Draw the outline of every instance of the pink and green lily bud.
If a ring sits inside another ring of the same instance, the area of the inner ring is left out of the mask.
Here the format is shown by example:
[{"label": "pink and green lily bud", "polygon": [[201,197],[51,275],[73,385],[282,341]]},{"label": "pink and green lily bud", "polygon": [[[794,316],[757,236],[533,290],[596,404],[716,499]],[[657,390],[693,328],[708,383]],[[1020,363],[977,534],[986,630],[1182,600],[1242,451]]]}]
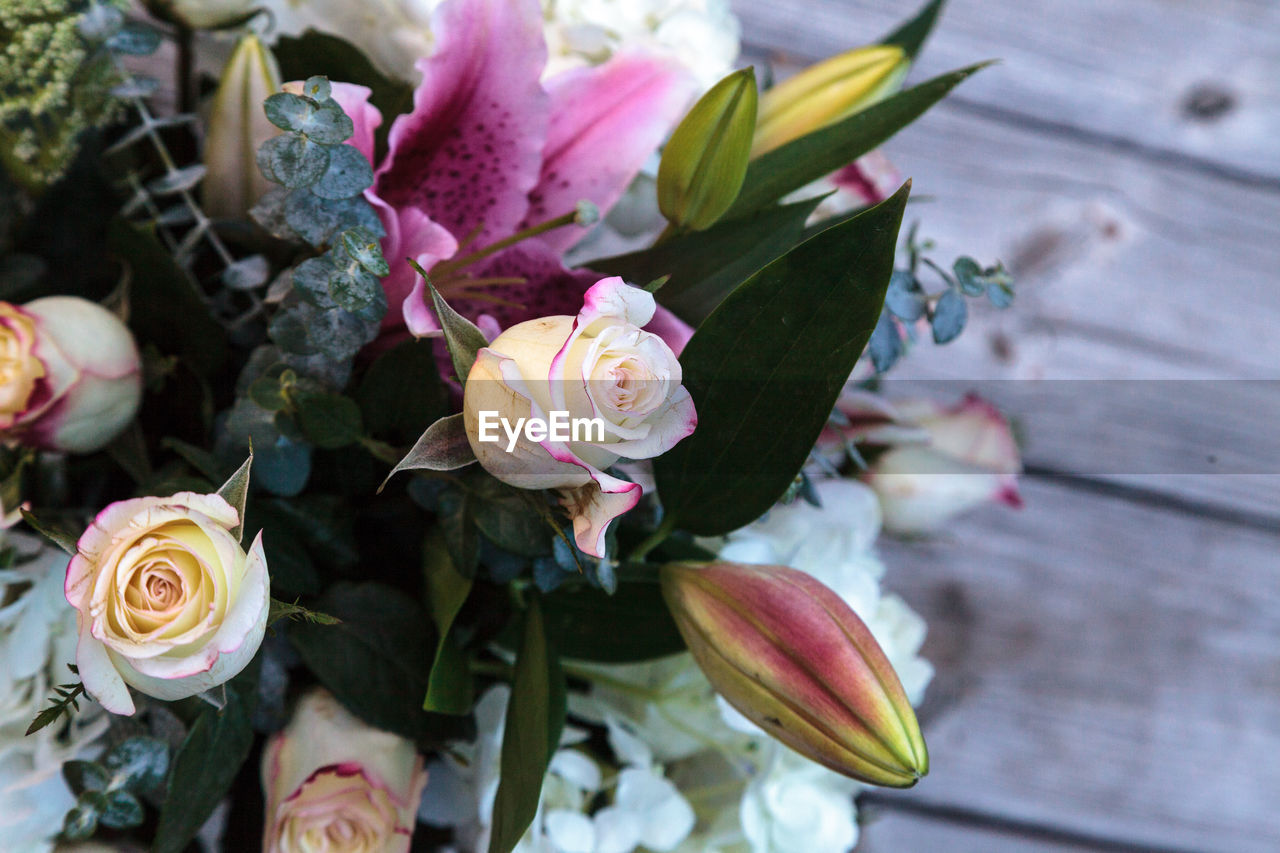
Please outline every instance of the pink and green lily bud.
[{"label": "pink and green lily bud", "polygon": [[141,402],[142,382],[140,357],[131,333],[115,315],[95,303],[77,297],[59,296],[42,298],[19,307],[0,301],[0,439],[38,448],[77,453],[93,452],[109,444],[133,419]]},{"label": "pink and green lily bud", "polygon": [[758,157],[785,144],[856,113],[886,96],[899,86],[911,64],[903,49],[895,45],[871,45],[845,52],[815,64],[768,90],[761,96],[755,136],[752,144],[751,158]]},{"label": "pink and green lily bud", "polygon": [[256,163],[256,152],[262,144],[280,132],[267,118],[262,106],[264,99],[280,90],[281,76],[274,56],[256,35],[249,34],[241,37],[223,71],[212,103],[204,149],[204,162],[207,172],[202,188],[204,206],[209,215],[221,218],[243,218],[256,202],[272,185],[261,173]]},{"label": "pink and green lily bud", "polygon": [[410,740],[367,726],[345,710],[330,693],[317,688],[302,698],[288,726],[270,741],[262,757],[262,782],[266,797],[263,846],[264,853],[293,853],[297,851],[351,851],[355,853],[405,853],[409,850],[416,815],[427,780],[424,761]]},{"label": "pink and green lily bud", "polygon": [[716,690],[746,717],[782,743],[829,769],[869,784],[909,788],[928,772],[928,754],[917,720],[896,673],[868,628],[837,594],[806,573],[787,567],[716,562],[670,564],[662,568],[661,583],[665,600],[693,656]]}]

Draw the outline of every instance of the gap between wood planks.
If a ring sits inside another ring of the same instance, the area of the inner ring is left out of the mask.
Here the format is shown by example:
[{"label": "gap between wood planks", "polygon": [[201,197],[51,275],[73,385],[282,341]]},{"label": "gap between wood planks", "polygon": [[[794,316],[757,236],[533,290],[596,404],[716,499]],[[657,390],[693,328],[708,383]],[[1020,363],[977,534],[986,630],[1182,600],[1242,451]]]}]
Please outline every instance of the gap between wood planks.
[{"label": "gap between wood planks", "polygon": [[880,813],[896,813],[917,819],[937,822],[952,827],[972,829],[1007,837],[1020,843],[1025,842],[1048,845],[1064,845],[1098,853],[1197,853],[1193,848],[1153,846],[1080,832],[922,800],[906,800],[876,791],[867,791],[859,796],[859,810],[866,812],[867,822],[863,827],[862,841],[855,850],[862,850],[865,842],[869,842],[867,853],[880,853],[875,844],[875,820]]}]

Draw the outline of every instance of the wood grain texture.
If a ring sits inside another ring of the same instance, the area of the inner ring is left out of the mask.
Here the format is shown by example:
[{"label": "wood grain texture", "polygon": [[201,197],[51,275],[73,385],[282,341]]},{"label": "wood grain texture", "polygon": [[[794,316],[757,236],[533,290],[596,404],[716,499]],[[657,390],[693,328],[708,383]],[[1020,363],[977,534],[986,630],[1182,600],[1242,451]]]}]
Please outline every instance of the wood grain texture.
[{"label": "wood grain texture", "polygon": [[1109,849],[1105,846],[1048,839],[1008,829],[959,824],[953,821],[907,812],[868,813],[864,808],[861,815],[869,817],[862,829],[855,853],[964,853],[1095,853]]},{"label": "wood grain texture", "polygon": [[1274,851],[1280,832],[1280,765],[1268,758],[1280,752],[1280,536],[1030,479],[1023,485],[1028,506],[1020,513],[992,507],[955,526],[951,538],[919,543],[884,543],[888,582],[928,619],[931,631],[925,649],[940,671],[922,710],[932,761],[931,775],[911,792],[889,795],[1099,837],[1176,850]]},{"label": "wood grain texture", "polygon": [[[1112,146],[1144,149],[1151,157],[1191,158],[1244,179],[1260,175],[1280,189],[1280,73],[1280,4],[1262,0],[1072,0],[1068,2],[1024,2],[1020,0],[950,0],[920,62],[920,73],[930,74],[980,59],[1001,58],[1005,65],[968,85],[959,97],[977,108],[1014,121],[1033,120],[1062,132],[1075,132]],[[733,0],[748,42],[797,61],[807,61],[881,37],[923,3],[899,0]]]}]

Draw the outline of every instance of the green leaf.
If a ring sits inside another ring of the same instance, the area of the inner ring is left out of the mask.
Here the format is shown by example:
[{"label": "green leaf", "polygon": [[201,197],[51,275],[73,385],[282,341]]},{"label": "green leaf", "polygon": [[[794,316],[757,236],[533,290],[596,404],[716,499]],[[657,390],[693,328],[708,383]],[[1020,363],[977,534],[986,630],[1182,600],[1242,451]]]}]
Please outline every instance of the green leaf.
[{"label": "green leaf", "polygon": [[438,502],[437,517],[456,569],[466,577],[473,577],[478,563],[479,536],[474,517],[475,503],[469,491],[462,489],[448,489],[441,494]]},{"label": "green leaf", "polygon": [[308,440],[318,447],[324,449],[339,449],[357,441],[363,436],[363,425],[359,407],[354,400],[339,394],[329,393],[313,393],[298,396],[297,405],[299,423]]},{"label": "green leaf", "polygon": [[112,789],[123,788],[139,792],[147,792],[157,787],[164,779],[169,767],[169,748],[164,742],[152,737],[136,736],[127,739],[113,747],[102,760],[102,765],[112,776],[108,787]]},{"label": "green leaf", "polygon": [[534,500],[542,500],[527,491],[512,487],[485,473],[470,480],[475,493],[474,517],[476,525],[487,538],[507,551],[526,557],[536,557],[551,554],[549,539],[552,532],[546,520],[550,516],[544,509],[542,513]]},{"label": "green leaf", "polygon": [[470,593],[473,582],[456,571],[441,533],[429,534],[424,544],[423,555],[429,605],[438,634],[438,639],[423,707],[428,711],[457,715],[469,714],[472,706],[473,692],[468,662],[454,627],[454,621]]},{"label": "green leaf", "polygon": [[462,412],[438,420],[429,427],[406,455],[387,476],[387,480],[402,470],[452,471],[476,462],[476,458],[468,439]]},{"label": "green leaf", "polygon": [[930,0],[916,15],[880,41],[881,44],[901,46],[910,60],[916,57],[933,28],[945,0]]},{"label": "green leaf", "polygon": [[25,508],[21,508],[20,512],[24,521],[44,537],[70,555],[75,556],[78,552],[77,541],[75,537],[60,528],[41,521],[33,514]]},{"label": "green leaf", "polygon": [[968,311],[964,297],[955,288],[948,288],[942,295],[934,308],[930,321],[934,341],[938,344],[946,344],[958,337],[966,324]]},{"label": "green leaf", "polygon": [[204,377],[216,372],[225,360],[227,353],[226,330],[213,316],[194,284],[155,237],[154,232],[132,224],[121,217],[115,217],[108,226],[108,246],[117,260],[130,267],[133,273],[130,279],[130,327],[141,345],[151,343],[163,353],[179,355],[198,375]]},{"label": "green leaf", "polygon": [[237,511],[240,523],[229,532],[241,542],[242,538],[253,457],[252,447],[245,461],[218,490],[217,494],[226,500]]},{"label": "green leaf", "polygon": [[381,355],[371,366],[356,394],[367,430],[373,435],[401,445],[413,440],[448,409],[447,395],[440,380],[431,341],[408,340]]},{"label": "green leaf", "polygon": [[162,807],[152,847],[153,853],[181,853],[226,794],[250,752],[254,736],[246,707],[237,690],[228,687],[226,705],[221,709],[207,708],[196,719],[174,759],[168,785],[171,794]]},{"label": "green leaf", "polygon": [[758,272],[729,296],[701,325],[681,355],[684,383],[693,397],[699,421],[696,431],[654,462],[658,488],[668,519],[695,534],[720,535],[748,524],[769,509],[793,481],[808,456],[879,317],[893,265],[897,236],[910,183],[889,199],[857,217],[816,235]]},{"label": "green leaf", "polygon": [[[459,382],[464,385],[476,358],[476,353],[488,343],[483,334],[474,324],[451,308],[428,279],[428,283],[435,312],[442,328],[447,347]],[[426,278],[426,274],[416,263],[411,261],[416,270]]]},{"label": "green leaf", "polygon": [[388,276],[391,268],[382,254],[378,236],[363,227],[357,227],[341,233],[342,245],[347,254],[369,272],[380,277]]},{"label": "green leaf", "polygon": [[329,148],[297,134],[285,133],[271,138],[262,144],[256,155],[256,161],[262,173],[267,179],[291,189],[309,187],[317,182],[327,171],[331,156]]},{"label": "green leaf", "polygon": [[326,76],[322,75],[313,75],[304,82],[303,90],[305,94],[309,97],[321,102],[328,101],[331,97],[331,86]]},{"label": "green leaf", "polygon": [[272,124],[285,131],[301,131],[319,106],[313,99],[287,92],[280,92],[267,97],[263,104],[264,113]]},{"label": "green leaf", "polygon": [[937,77],[887,98],[868,108],[834,124],[801,137],[761,156],[751,163],[741,192],[726,218],[737,218],[764,207],[792,192],[838,169],[877,147],[920,116],[962,81],[990,63],[981,63]]},{"label": "green leaf", "polygon": [[356,584],[340,583],[330,588],[317,603],[317,608],[341,620],[339,625],[325,626],[302,623],[290,625],[289,636],[306,666],[346,707],[369,724],[421,743],[429,743],[441,733],[440,717],[433,717],[422,710],[422,699],[427,693],[432,642],[429,615],[414,601],[394,589],[375,583]]},{"label": "green leaf", "polygon": [[311,140],[322,145],[332,146],[329,154],[336,155],[341,149],[341,143],[350,138],[354,130],[353,120],[345,114],[341,106],[334,100],[328,99],[319,104],[318,108],[310,114],[299,130]]},{"label": "green leaf", "polygon": [[70,760],[63,763],[62,768],[62,775],[68,786],[73,793],[78,795],[86,790],[97,791],[104,791],[110,783],[110,775],[106,769],[96,762],[80,760]]},{"label": "green leaf", "polygon": [[357,196],[373,184],[373,172],[370,163],[360,151],[349,145],[340,145],[331,149],[328,169],[318,181],[309,187],[311,191],[322,198],[334,200]]},{"label": "green leaf", "polygon": [[565,714],[564,678],[558,660],[548,646],[538,596],[532,596],[525,618],[520,648],[517,654],[511,694],[506,713],[500,760],[500,779],[493,809],[492,833],[488,853],[511,853],[536,815],[543,780],[551,757],[558,745]]},{"label": "green leaf", "polygon": [[639,662],[683,651],[686,646],[663,600],[659,584],[622,581],[613,596],[597,588],[580,585],[560,588],[544,598],[544,608],[547,631],[563,657],[597,662],[612,663]]},{"label": "green leaf", "polygon": [[378,151],[384,150],[386,137],[394,118],[412,109],[413,87],[403,82],[389,78],[377,70],[360,50],[340,37],[309,30],[299,37],[282,37],[277,40],[274,50],[284,80],[303,79],[317,71],[331,79],[367,86],[371,91],[370,102],[381,111],[383,122],[376,134]]},{"label": "green leaf", "polygon": [[677,235],[650,248],[629,254],[596,260],[584,265],[591,269],[620,276],[629,281],[652,281],[664,276],[670,277],[656,293],[658,301],[695,326],[731,291],[754,272],[781,255],[798,242],[805,222],[823,198],[818,197],[792,204],[769,208],[741,219],[720,222],[705,231]]},{"label": "green leaf", "polygon": [[286,602],[271,597],[266,623],[268,627],[283,619],[294,621],[308,622],[320,625],[334,625],[339,624],[340,620],[328,614],[311,610],[294,602]]},{"label": "green leaf", "polygon": [[64,819],[62,834],[67,841],[79,841],[84,840],[92,836],[97,828],[99,812],[98,807],[91,802],[83,802],[78,804],[68,811]]},{"label": "green leaf", "polygon": [[100,814],[99,820],[103,826],[114,829],[124,829],[138,826],[142,824],[145,818],[145,813],[142,805],[133,794],[125,790],[114,790],[106,793],[106,803]]}]

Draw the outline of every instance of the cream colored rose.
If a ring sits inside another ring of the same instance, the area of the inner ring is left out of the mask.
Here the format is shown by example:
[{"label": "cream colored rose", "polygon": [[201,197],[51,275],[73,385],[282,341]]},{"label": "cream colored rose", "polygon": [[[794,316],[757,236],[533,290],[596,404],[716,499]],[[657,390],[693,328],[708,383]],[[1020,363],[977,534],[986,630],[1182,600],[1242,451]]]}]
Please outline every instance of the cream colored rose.
[{"label": "cream colored rose", "polygon": [[250,662],[262,642],[268,609],[269,581],[260,534],[247,553],[231,531],[241,523],[238,511],[220,496],[186,492],[163,498],[149,497],[116,502],[102,511],[78,541],[78,553],[67,568],[65,598],[77,609],[79,636],[76,659],[86,691],[113,713],[132,714],[135,708],[128,686],[161,700],[177,700],[205,691],[232,678]]},{"label": "cream colored rose", "polygon": [[409,740],[367,726],[344,709],[327,691],[316,689],[301,700],[289,725],[272,739],[263,755],[262,779],[266,800],[263,846],[264,853],[401,853],[409,850],[417,811],[427,779],[422,758]]},{"label": "cream colored rose", "polygon": [[97,450],[111,442],[135,416],[142,396],[141,359],[130,332],[118,318],[99,305],[77,297],[57,296],[39,299],[20,307],[0,302],[0,438],[35,447],[81,453]]},{"label": "cream colored rose", "polygon": [[[682,385],[681,363],[660,336],[641,329],[651,321],[657,309],[652,295],[615,277],[601,280],[587,291],[578,316],[551,316],[516,324],[480,350],[467,380],[464,397],[464,420],[470,444],[482,466],[500,480],[521,488],[561,490],[562,502],[572,516],[578,546],[591,555],[603,557],[605,532],[611,520],[634,506],[641,494],[641,485],[608,475],[604,470],[622,459],[638,460],[656,457],[694,431],[697,416],[689,393]],[[536,422],[553,429],[558,421],[565,429],[559,438],[548,430],[536,434],[519,426]]]}]

